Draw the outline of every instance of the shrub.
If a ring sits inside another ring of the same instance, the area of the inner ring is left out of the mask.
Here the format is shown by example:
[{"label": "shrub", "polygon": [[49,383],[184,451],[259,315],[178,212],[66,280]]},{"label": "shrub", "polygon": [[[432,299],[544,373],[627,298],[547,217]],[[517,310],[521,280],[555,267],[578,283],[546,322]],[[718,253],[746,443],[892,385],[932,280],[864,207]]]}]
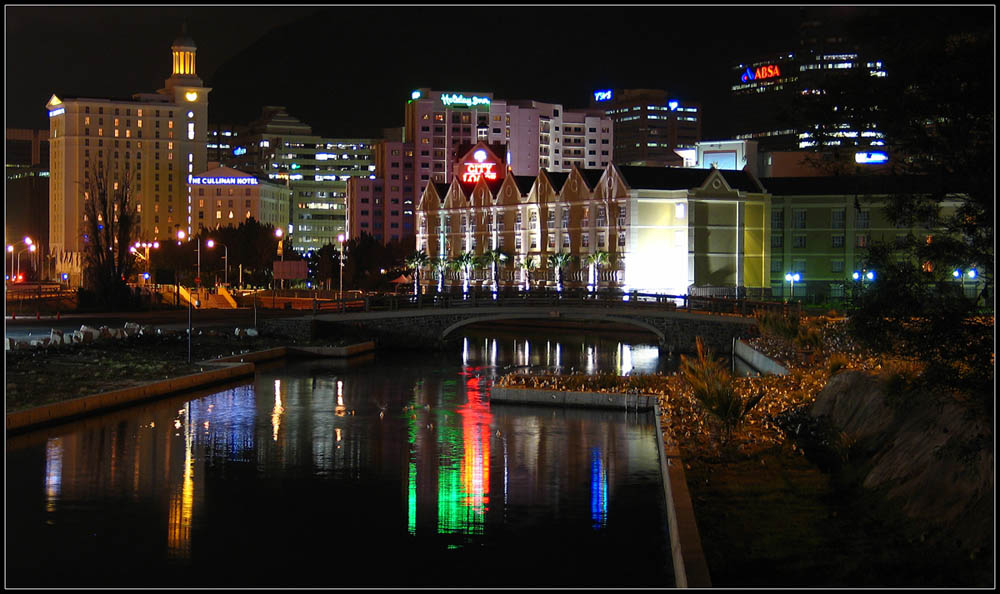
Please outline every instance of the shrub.
[{"label": "shrub", "polygon": [[730,439],[734,429],[740,426],[747,415],[763,398],[764,392],[744,398],[736,390],[732,376],[721,362],[713,357],[711,351],[704,347],[701,337],[697,337],[696,342],[697,355],[694,359],[681,354],[681,374],[694,391],[694,395],[702,407],[720,421],[726,442]]},{"label": "shrub", "polygon": [[828,361],[828,367],[830,375],[832,375],[844,369],[848,368],[850,361],[847,356],[839,353],[831,355]]}]

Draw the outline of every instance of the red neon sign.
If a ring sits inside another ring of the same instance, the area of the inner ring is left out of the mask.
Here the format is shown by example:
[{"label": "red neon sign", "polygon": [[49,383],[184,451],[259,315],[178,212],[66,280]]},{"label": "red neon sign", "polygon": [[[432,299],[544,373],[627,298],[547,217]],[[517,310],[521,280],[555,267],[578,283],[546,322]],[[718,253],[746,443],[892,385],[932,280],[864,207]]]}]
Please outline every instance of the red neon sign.
[{"label": "red neon sign", "polygon": [[494,169],[495,163],[465,163],[465,171],[462,176],[462,182],[477,182],[483,177],[489,180],[493,180],[497,179],[497,173]]},{"label": "red neon sign", "polygon": [[776,65],[759,66],[756,70],[747,69],[741,77],[741,82],[748,82],[752,80],[765,79],[779,76],[781,75],[779,67]]}]

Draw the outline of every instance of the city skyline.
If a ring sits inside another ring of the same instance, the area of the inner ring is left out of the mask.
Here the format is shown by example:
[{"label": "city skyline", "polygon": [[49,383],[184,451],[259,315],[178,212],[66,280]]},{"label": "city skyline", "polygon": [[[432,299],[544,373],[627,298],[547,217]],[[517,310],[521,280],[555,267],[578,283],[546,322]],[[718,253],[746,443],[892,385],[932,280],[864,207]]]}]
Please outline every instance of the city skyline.
[{"label": "city skyline", "polygon": [[[279,104],[326,136],[368,136],[403,123],[403,106],[410,90],[417,87],[492,92],[500,99],[553,101],[569,108],[585,107],[594,90],[609,88],[656,88],[705,105],[705,139],[720,138],[734,116],[726,109],[732,67],[740,61],[795,48],[801,7],[616,7],[589,5],[568,9],[564,6],[522,7],[275,7],[271,6],[229,7],[7,7],[7,127],[46,128],[44,104],[53,92],[78,97],[102,96],[125,97],[158,89],[169,68],[167,49],[184,24],[198,46],[199,71],[210,88],[210,120],[245,124],[258,115],[262,105]],[[831,20],[845,19],[864,9],[857,7],[814,8]],[[62,42],[32,45],[40,30]],[[606,28],[606,38],[592,32]],[[368,25],[377,14],[379,25]]]}]

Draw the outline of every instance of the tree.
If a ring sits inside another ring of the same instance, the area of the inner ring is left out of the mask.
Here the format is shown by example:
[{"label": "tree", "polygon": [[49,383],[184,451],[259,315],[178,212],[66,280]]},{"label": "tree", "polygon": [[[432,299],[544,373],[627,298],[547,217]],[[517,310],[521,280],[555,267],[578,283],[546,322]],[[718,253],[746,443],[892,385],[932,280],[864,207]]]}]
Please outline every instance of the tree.
[{"label": "tree", "polygon": [[131,185],[132,176],[129,169],[119,169],[111,175],[112,167],[110,161],[98,162],[96,167],[88,172],[88,188],[85,192],[83,234],[85,269],[85,288],[94,292],[99,303],[113,310],[128,306],[130,299],[127,280],[135,271],[135,256],[130,250],[137,231],[137,211]]},{"label": "tree", "polygon": [[456,268],[462,271],[463,281],[463,293],[468,293],[471,270],[479,264],[478,260],[472,252],[467,251],[462,253],[457,257],[453,261]]},{"label": "tree", "polygon": [[500,249],[495,250],[491,249],[483,253],[483,262],[490,267],[491,275],[492,289],[495,293],[498,289],[498,277],[499,267],[510,257]]},{"label": "tree", "polygon": [[600,283],[600,279],[599,275],[601,267],[607,265],[610,261],[610,254],[605,251],[598,251],[588,255],[584,259],[584,263],[590,267],[590,279],[595,291],[599,289]]},{"label": "tree", "polygon": [[[866,68],[832,82],[812,103],[818,114],[826,113],[832,126],[834,109],[874,122],[885,137],[891,193],[873,198],[874,192],[859,190],[855,206],[882,200],[888,221],[911,232],[904,238],[872,243],[862,254],[862,266],[876,271],[876,280],[857,289],[849,324],[855,336],[874,348],[925,363],[925,379],[939,385],[966,388],[992,404],[993,355],[992,340],[992,295],[994,284],[994,96],[991,78],[983,76],[983,63],[993,63],[992,19],[969,19],[967,13],[954,22],[949,11],[934,11],[910,22],[899,22],[899,14],[887,10],[880,18],[867,18],[856,23],[856,37],[876,40],[871,54],[882,58],[887,75],[875,85]],[[965,300],[951,273],[976,268],[978,295]],[[819,143],[832,139],[829,125],[816,131]],[[977,307],[987,307],[989,319],[976,318]],[[945,201],[958,205],[954,208],[943,208]]]},{"label": "tree", "polygon": [[553,268],[555,272],[555,277],[557,285],[557,289],[560,293],[563,289],[562,276],[562,269],[570,265],[573,258],[569,253],[559,252],[560,253],[549,254],[548,261],[549,266]]},{"label": "tree", "polygon": [[414,279],[414,296],[419,295],[420,277],[420,270],[431,262],[425,250],[421,250],[412,254],[405,262],[406,266],[413,269]]},{"label": "tree", "polygon": [[537,262],[534,256],[525,256],[520,265],[523,271],[524,287],[525,292],[530,290],[530,278],[531,274],[537,267]]},{"label": "tree", "polygon": [[433,258],[430,262],[430,269],[437,275],[438,281],[437,290],[439,293],[443,292],[445,274],[450,265],[450,261],[445,258]]}]

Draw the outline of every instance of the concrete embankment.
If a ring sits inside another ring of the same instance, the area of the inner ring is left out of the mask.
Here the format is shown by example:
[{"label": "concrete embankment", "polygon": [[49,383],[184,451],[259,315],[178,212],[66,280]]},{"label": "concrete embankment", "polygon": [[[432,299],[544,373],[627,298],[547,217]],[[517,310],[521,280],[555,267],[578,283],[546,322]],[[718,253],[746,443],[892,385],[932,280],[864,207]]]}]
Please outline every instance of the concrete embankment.
[{"label": "concrete embankment", "polygon": [[491,403],[526,404],[545,406],[572,407],[648,411],[657,431],[658,451],[666,508],[675,586],[679,588],[691,587],[695,588],[712,587],[706,559],[703,552],[681,458],[679,448],[665,436],[662,430],[661,415],[657,397],[626,393],[580,392],[499,387],[492,386],[490,398]]},{"label": "concrete embankment", "polygon": [[21,431],[127,406],[135,403],[253,376],[256,370],[256,363],[281,359],[293,355],[304,355],[314,357],[351,357],[370,352],[376,348],[372,341],[343,347],[282,347],[199,362],[210,369],[199,373],[151,382],[140,385],[45,405],[6,414],[6,431]]}]

